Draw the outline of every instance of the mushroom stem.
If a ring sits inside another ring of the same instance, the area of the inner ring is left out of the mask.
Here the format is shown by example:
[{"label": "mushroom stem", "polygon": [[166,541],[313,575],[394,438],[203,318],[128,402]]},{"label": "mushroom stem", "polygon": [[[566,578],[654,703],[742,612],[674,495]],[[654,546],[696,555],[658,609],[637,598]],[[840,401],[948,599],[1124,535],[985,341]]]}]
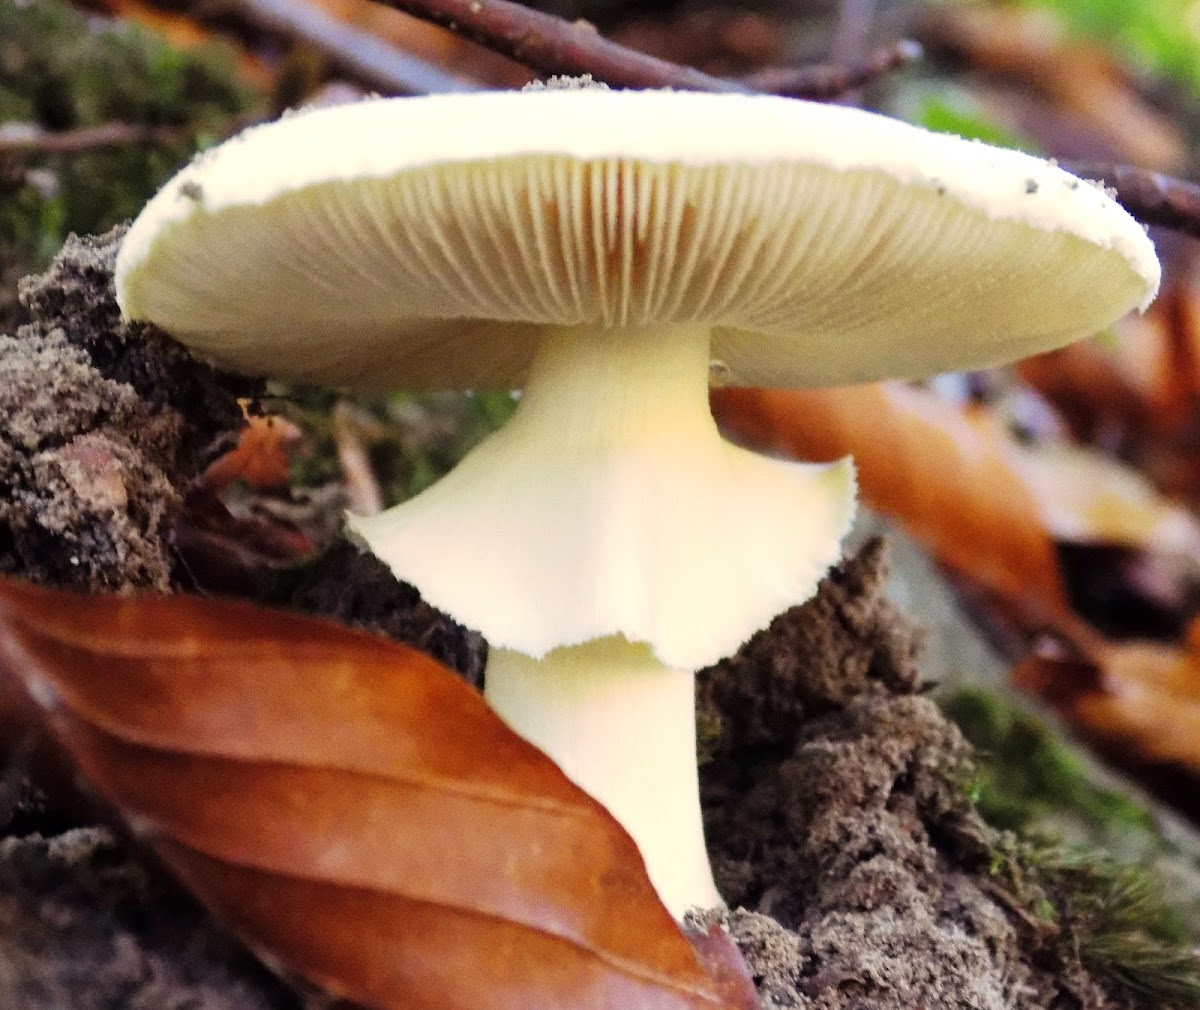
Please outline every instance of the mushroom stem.
[{"label": "mushroom stem", "polygon": [[630,641],[647,643],[667,667],[697,670],[725,657],[782,611],[806,599],[836,557],[853,513],[854,484],[851,464],[807,465],[768,459],[723,442],[708,407],[710,330],[690,324],[653,328],[560,327],[544,330],[518,409],[512,419],[421,495],[376,517],[350,517],[349,529],[433,604],[484,635],[492,645],[539,657],[556,648],[621,633]]},{"label": "mushroom stem", "polygon": [[688,906],[720,903],[706,861],[698,796],[692,673],[731,653],[775,615],[806,598],[834,559],[853,512],[854,480],[849,463],[816,466],[768,460],[722,441],[708,406],[710,331],[694,324],[661,328],[562,327],[544,330],[516,415],[439,482],[412,500],[376,517],[351,517],[350,528],[399,576],[414,583],[428,601],[484,634],[491,648],[485,692],[509,723],[561,765],[570,777],[608,806],[634,837],[666,905],[677,915]]},{"label": "mushroom stem", "polygon": [[712,907],[723,904],[713,882],[705,846],[698,793],[694,704],[694,674],[668,668],[655,659],[647,646],[612,636],[576,646],[557,649],[538,660],[506,648],[490,650],[484,692],[492,706],[519,735],[546,751],[575,783],[604,804],[632,836],[644,858],[650,878],[667,908],[678,918],[689,906]]}]

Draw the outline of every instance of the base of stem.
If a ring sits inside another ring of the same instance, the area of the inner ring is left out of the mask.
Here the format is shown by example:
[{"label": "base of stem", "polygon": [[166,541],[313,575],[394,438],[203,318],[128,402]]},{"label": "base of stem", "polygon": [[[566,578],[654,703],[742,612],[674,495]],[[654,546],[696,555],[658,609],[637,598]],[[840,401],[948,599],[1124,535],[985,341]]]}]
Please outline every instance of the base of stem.
[{"label": "base of stem", "polygon": [[690,906],[712,907],[724,904],[714,886],[705,845],[699,797],[695,739],[695,686],[693,673],[667,668],[655,659],[649,648],[615,636],[555,650],[539,660],[509,649],[491,649],[485,677],[485,694],[490,704],[518,734],[547,753],[574,782],[607,807],[638,844],[652,882],[668,909],[678,918]]}]

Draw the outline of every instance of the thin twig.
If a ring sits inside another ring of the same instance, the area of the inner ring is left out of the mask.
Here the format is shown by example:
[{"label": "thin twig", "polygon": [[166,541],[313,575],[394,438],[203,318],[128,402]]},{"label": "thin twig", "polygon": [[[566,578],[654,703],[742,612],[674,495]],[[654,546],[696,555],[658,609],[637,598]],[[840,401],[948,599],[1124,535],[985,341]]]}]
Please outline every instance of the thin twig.
[{"label": "thin twig", "polygon": [[893,71],[921,59],[923,52],[920,44],[912,40],[903,40],[875,51],[860,63],[849,66],[819,64],[789,68],[769,68],[739,78],[741,83],[754,90],[792,97],[822,100],[837,98]]},{"label": "thin twig", "polygon": [[356,428],[353,408],[347,401],[338,401],[332,413],[332,431],[338,459],[349,500],[349,511],[357,515],[366,516],[376,515],[384,509],[384,498],[367,450]]},{"label": "thin twig", "polygon": [[117,122],[57,132],[44,130],[34,124],[22,123],[0,124],[0,156],[10,154],[72,155],[115,147],[170,143],[181,138],[187,131],[178,127]]},{"label": "thin twig", "polygon": [[390,95],[412,95],[479,90],[480,84],[445,71],[435,65],[403,51],[375,36],[339,21],[323,10],[308,3],[295,0],[234,0],[236,8],[245,20],[263,31],[305,44],[321,52],[340,75],[367,89]]},{"label": "thin twig", "polygon": [[598,80],[616,87],[641,88],[668,88],[712,92],[745,92],[751,90],[741,83],[723,79],[632,50],[601,37],[592,26],[582,21],[571,22],[506,0],[378,0],[388,6],[443,27],[525,65],[541,76],[590,74]]},{"label": "thin twig", "polygon": [[[58,131],[48,131],[35,124],[22,122],[0,123],[0,159],[9,156],[74,156],[118,147],[164,145],[186,141],[194,147],[201,130],[196,124],[156,125],[115,121],[94,126]],[[261,121],[254,115],[237,115],[212,131],[216,140],[224,140]]]},{"label": "thin twig", "polygon": [[1100,182],[1114,191],[1116,200],[1133,216],[1144,224],[1158,226],[1200,238],[1200,184],[1163,175],[1154,171],[1122,165],[1111,165],[1077,162],[1061,162],[1062,167],[1076,175]]}]

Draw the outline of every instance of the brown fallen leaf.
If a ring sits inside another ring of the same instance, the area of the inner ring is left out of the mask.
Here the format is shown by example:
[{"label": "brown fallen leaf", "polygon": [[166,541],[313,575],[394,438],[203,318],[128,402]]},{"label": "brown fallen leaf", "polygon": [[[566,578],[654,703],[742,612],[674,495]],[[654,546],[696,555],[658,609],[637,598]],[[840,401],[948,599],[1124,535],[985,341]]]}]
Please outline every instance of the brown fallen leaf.
[{"label": "brown fallen leaf", "polygon": [[1015,469],[1019,472],[1038,500],[1044,521],[1054,540],[1117,545],[1170,554],[1200,556],[1200,519],[1161,494],[1134,468],[1088,449],[1068,444],[1013,448],[1011,456]]},{"label": "brown fallen leaf", "polygon": [[[1021,379],[1034,387],[1061,412],[1081,440],[1094,441],[1109,428],[1128,441],[1147,436],[1157,439],[1177,438],[1182,427],[1193,425],[1200,402],[1200,291],[1170,275],[1155,301],[1143,314],[1132,314],[1121,320],[1104,339],[1085,340],[1019,362],[1016,367]],[[1177,273],[1191,269],[1174,266]]]},{"label": "brown fallen leaf", "polygon": [[849,454],[854,457],[864,498],[877,509],[896,518],[928,546],[936,557],[984,589],[1004,599],[1009,615],[1034,633],[1052,628],[1071,641],[1084,632],[1072,610],[1107,633],[1123,637],[1177,634],[1200,603],[1200,520],[1178,503],[1164,496],[1139,472],[1088,447],[1049,442],[1027,445],[1015,439],[1003,417],[986,407],[948,402],[927,389],[891,383],[829,390],[779,391],[725,389],[712,394],[715,415],[736,439],[799,459],[826,460]]},{"label": "brown fallen leaf", "polygon": [[236,447],[220,456],[209,465],[199,479],[200,486],[212,494],[220,494],[235,482],[241,481],[257,489],[281,489],[289,487],[292,455],[296,447],[303,439],[303,433],[297,425],[287,419],[272,415],[254,415],[246,413],[246,427],[241,430]]},{"label": "brown fallen leaf", "polygon": [[1018,374],[1055,406],[1080,441],[1105,447],[1132,461],[1158,486],[1169,493],[1200,504],[1200,291],[1193,280],[1180,280],[1181,275],[1195,276],[1195,266],[1186,256],[1170,255],[1169,246],[1163,260],[1175,259],[1174,268],[1156,301],[1143,316],[1132,315],[1121,321],[1107,339],[1081,342],[1019,363]]},{"label": "brown fallen leaf", "polygon": [[739,949],[729,932],[719,925],[712,925],[704,929],[685,923],[684,931],[705,968],[714,980],[718,990],[732,1007],[750,1010],[759,1006],[756,989],[748,967]]},{"label": "brown fallen leaf", "polygon": [[[1124,319],[1117,329],[1120,348],[1109,347],[1094,339],[1080,341],[1057,350],[1025,359],[1016,365],[1016,374],[1054,407],[1077,439],[1088,444],[1103,444],[1124,439],[1130,430],[1143,430],[1156,423],[1157,414],[1151,405],[1162,367],[1160,354],[1149,362],[1145,349],[1161,344],[1148,330],[1154,329],[1150,320],[1157,314],[1156,302],[1144,316]],[[1127,346],[1139,348],[1131,369],[1124,366],[1122,350]]]},{"label": "brown fallen leaf", "polygon": [[[1133,371],[1131,357],[1137,353],[1158,359],[1150,395],[1149,412],[1158,430],[1177,434],[1184,429],[1193,435],[1200,403],[1200,295],[1195,286],[1193,276],[1191,284],[1172,277],[1158,297],[1132,339],[1124,341],[1126,372]],[[1149,329],[1158,340],[1145,339]]]},{"label": "brown fallen leaf", "polygon": [[196,893],[255,949],[348,999],[387,1010],[589,1010],[740,1010],[701,966],[684,935],[655,896],[634,843],[603,808],[571,783],[549,759],[511,732],[466,683],[422,654],[376,637],[285,611],[194,597],[88,597],[2,580],[0,584],[0,657],[33,698],[81,771]]},{"label": "brown fallen leaf", "polygon": [[828,461],[849,454],[854,457],[864,498],[877,509],[895,516],[940,559],[995,592],[1025,601],[1032,597],[1048,613],[1063,613],[1068,609],[1051,536],[1037,495],[1013,464],[1013,445],[1002,425],[981,411],[965,411],[922,390],[898,382],[833,389],[799,390],[717,389],[711,394],[715,417],[736,440],[801,460]]},{"label": "brown fallen leaf", "polygon": [[1166,765],[1186,769],[1193,778],[1200,777],[1200,657],[1194,633],[1190,642],[1182,648],[1138,643],[1114,645],[1093,656],[1077,660],[1033,655],[1013,671],[1016,685],[1043,700],[1097,746],[1104,747],[1124,761]]},{"label": "brown fallen leaf", "polygon": [[[1106,658],[1112,670],[1120,677],[1172,695],[1179,699],[1200,705],[1200,618],[1191,623],[1181,641],[1171,645],[1142,642],[1123,643],[1114,647]],[[1200,737],[1195,742],[1200,749]]]},{"label": "brown fallen leaf", "polygon": [[1117,637],[1175,637],[1182,633],[1200,602],[1200,522],[1188,509],[1161,494],[1139,470],[1088,448],[1067,444],[1013,446],[1011,460],[1039,502],[1043,523],[1058,546],[1059,569],[1074,609],[1105,634]]}]

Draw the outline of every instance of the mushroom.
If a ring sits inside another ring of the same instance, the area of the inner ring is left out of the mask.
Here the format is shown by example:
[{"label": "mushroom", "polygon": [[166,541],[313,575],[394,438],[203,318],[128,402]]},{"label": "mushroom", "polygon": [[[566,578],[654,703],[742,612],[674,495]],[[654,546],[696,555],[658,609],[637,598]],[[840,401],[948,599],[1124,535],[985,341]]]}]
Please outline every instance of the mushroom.
[{"label": "mushroom", "polygon": [[243,372],[358,387],[419,389],[524,388],[516,415],[430,490],[380,516],[350,519],[351,532],[429,600],[489,640],[486,693],[496,711],[612,811],[639,844],[651,878],[671,912],[719,903],[704,845],[695,766],[694,672],[729,654],[777,614],[807,599],[837,555],[855,506],[850,462],[811,467],[759,457],[721,441],[706,404],[710,374],[734,384],[774,386],[841,384],[991,365],[1066,344],[1152,299],[1160,268],[1145,231],[1101,190],[1033,157],[924,131],[868,112],[774,97],[586,88],[377,100],[293,116],[249,131],[196,160],[151,201],[126,235],[116,267],[117,298],[127,318],[154,322],[200,353]]}]

